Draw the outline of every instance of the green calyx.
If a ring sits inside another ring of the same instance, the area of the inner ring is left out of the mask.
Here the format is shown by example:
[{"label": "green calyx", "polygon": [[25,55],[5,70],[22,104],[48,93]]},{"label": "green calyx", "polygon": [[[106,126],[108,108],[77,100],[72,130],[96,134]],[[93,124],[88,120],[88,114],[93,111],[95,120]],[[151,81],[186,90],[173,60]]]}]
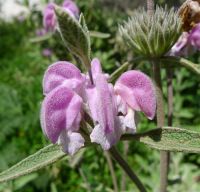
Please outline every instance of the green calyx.
[{"label": "green calyx", "polygon": [[120,33],[126,43],[133,48],[135,52],[143,56],[150,58],[158,58],[164,56],[168,52],[178,39],[181,33],[181,21],[179,17],[177,12],[174,11],[174,7],[169,10],[168,11],[167,7],[163,8],[157,7],[153,15],[150,16],[144,9],[140,9],[134,12],[133,16],[129,20],[119,27]]}]

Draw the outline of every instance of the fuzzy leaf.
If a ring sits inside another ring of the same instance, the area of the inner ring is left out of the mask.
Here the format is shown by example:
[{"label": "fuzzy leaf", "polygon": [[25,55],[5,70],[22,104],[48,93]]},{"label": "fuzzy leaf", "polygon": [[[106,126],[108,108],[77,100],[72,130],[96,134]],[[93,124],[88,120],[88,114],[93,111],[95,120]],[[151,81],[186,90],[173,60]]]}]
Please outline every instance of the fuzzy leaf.
[{"label": "fuzzy leaf", "polygon": [[[90,68],[90,40],[89,33],[86,26],[84,19],[84,18],[82,15],[79,23],[75,18],[72,17],[60,7],[55,7],[55,10],[58,22],[61,35],[62,38],[66,46],[72,54],[73,54],[78,57],[87,68]],[[81,25],[85,24],[84,25],[84,26]]]},{"label": "fuzzy leaf", "polygon": [[1,173],[0,174],[0,183],[3,182],[9,181],[11,180],[27,174],[29,174],[55,162],[61,158],[65,155],[67,155],[65,153],[61,151],[60,146],[56,145],[50,145],[46,147],[45,147],[34,154],[26,158],[20,162],[8,169]]},{"label": "fuzzy leaf", "polygon": [[169,67],[167,66],[172,67],[178,67],[182,66],[197,74],[198,75],[200,75],[200,64],[195,64],[192,62],[186,59],[178,57],[163,57],[161,60],[164,66]]},{"label": "fuzzy leaf", "polygon": [[164,127],[162,128],[155,129],[144,133],[132,135],[131,134],[123,135],[121,139],[124,140],[137,140],[155,149],[166,151],[180,152],[195,153],[200,153],[200,133],[184,129],[171,127]]}]

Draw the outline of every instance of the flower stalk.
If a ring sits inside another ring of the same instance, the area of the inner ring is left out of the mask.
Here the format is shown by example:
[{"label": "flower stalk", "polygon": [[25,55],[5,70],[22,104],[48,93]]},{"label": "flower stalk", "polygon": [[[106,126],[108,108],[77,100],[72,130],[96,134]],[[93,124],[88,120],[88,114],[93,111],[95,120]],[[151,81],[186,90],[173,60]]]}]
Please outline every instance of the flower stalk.
[{"label": "flower stalk", "polygon": [[[165,118],[164,107],[163,96],[162,85],[161,76],[161,72],[160,63],[156,61],[154,61],[153,64],[153,75],[156,86],[157,100],[157,127],[162,127],[164,126]],[[160,192],[165,192],[167,188],[168,178],[167,179],[168,173],[168,168],[169,162],[168,164],[169,159],[168,154],[167,152],[161,151],[160,156]]]},{"label": "flower stalk", "polygon": [[115,147],[112,147],[109,151],[112,156],[119,164],[122,168],[127,174],[130,178],[135,184],[139,190],[141,192],[147,192],[144,186],[140,180],[134,172],[127,163],[122,157],[116,149]]}]

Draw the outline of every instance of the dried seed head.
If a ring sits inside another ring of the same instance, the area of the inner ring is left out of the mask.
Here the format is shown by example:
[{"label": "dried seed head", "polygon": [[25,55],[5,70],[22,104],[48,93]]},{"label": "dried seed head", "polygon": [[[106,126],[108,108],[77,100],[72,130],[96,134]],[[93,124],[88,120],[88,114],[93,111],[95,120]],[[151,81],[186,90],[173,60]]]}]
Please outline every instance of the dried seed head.
[{"label": "dried seed head", "polygon": [[190,31],[196,24],[200,22],[200,0],[188,0],[180,7],[179,12],[179,14],[182,19],[183,30],[184,29],[186,31]]},{"label": "dried seed head", "polygon": [[147,57],[154,58],[160,57],[166,54],[175,43],[180,35],[181,31],[181,21],[179,17],[177,12],[175,12],[173,8],[168,11],[167,7],[163,8],[157,7],[154,14],[151,16],[143,9],[137,10],[129,20],[119,27],[120,33],[123,38],[130,46],[134,48],[134,51],[142,55]]}]

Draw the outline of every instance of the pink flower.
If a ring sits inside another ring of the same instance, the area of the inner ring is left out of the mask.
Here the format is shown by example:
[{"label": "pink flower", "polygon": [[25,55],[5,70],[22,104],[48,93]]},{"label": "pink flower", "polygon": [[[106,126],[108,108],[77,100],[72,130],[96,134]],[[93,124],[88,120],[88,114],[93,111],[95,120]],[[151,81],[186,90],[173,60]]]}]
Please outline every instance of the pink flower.
[{"label": "pink flower", "polygon": [[45,73],[43,81],[43,89],[46,96],[43,102],[41,112],[41,123],[44,134],[50,139],[52,143],[58,143],[62,145],[63,151],[72,155],[81,147],[84,145],[84,139],[79,132],[82,110],[83,101],[81,97],[81,90],[84,83],[84,79],[81,74],[78,68],[76,68],[73,64],[66,62],[61,61],[54,64],[49,67]]},{"label": "pink flower", "polygon": [[43,48],[42,55],[45,57],[50,57],[52,54],[52,50],[48,48],[44,49]]},{"label": "pink flower", "polygon": [[121,75],[114,86],[108,82],[108,76],[102,72],[100,63],[98,59],[94,59],[91,63],[91,68],[94,84],[91,84],[88,74],[86,75],[81,73],[73,64],[66,62],[58,62],[50,66],[45,73],[43,83],[43,87],[45,98],[42,105],[41,116],[41,123],[43,131],[52,142],[61,144],[64,151],[72,155],[84,146],[85,141],[81,131],[80,133],[80,121],[84,119],[85,108],[89,109],[89,114],[93,120],[95,126],[89,136],[92,142],[100,144],[104,150],[108,150],[120,140],[121,135],[126,132],[135,133],[136,129],[135,120],[135,111],[142,111],[150,119],[154,119],[156,108],[156,98],[154,88],[152,82],[146,75],[139,71],[130,71]]},{"label": "pink flower", "polygon": [[56,21],[56,14],[55,16],[54,8],[55,4],[53,3],[49,3],[44,10],[43,15],[43,25],[46,31],[50,31],[53,32],[55,30],[57,22]]}]

